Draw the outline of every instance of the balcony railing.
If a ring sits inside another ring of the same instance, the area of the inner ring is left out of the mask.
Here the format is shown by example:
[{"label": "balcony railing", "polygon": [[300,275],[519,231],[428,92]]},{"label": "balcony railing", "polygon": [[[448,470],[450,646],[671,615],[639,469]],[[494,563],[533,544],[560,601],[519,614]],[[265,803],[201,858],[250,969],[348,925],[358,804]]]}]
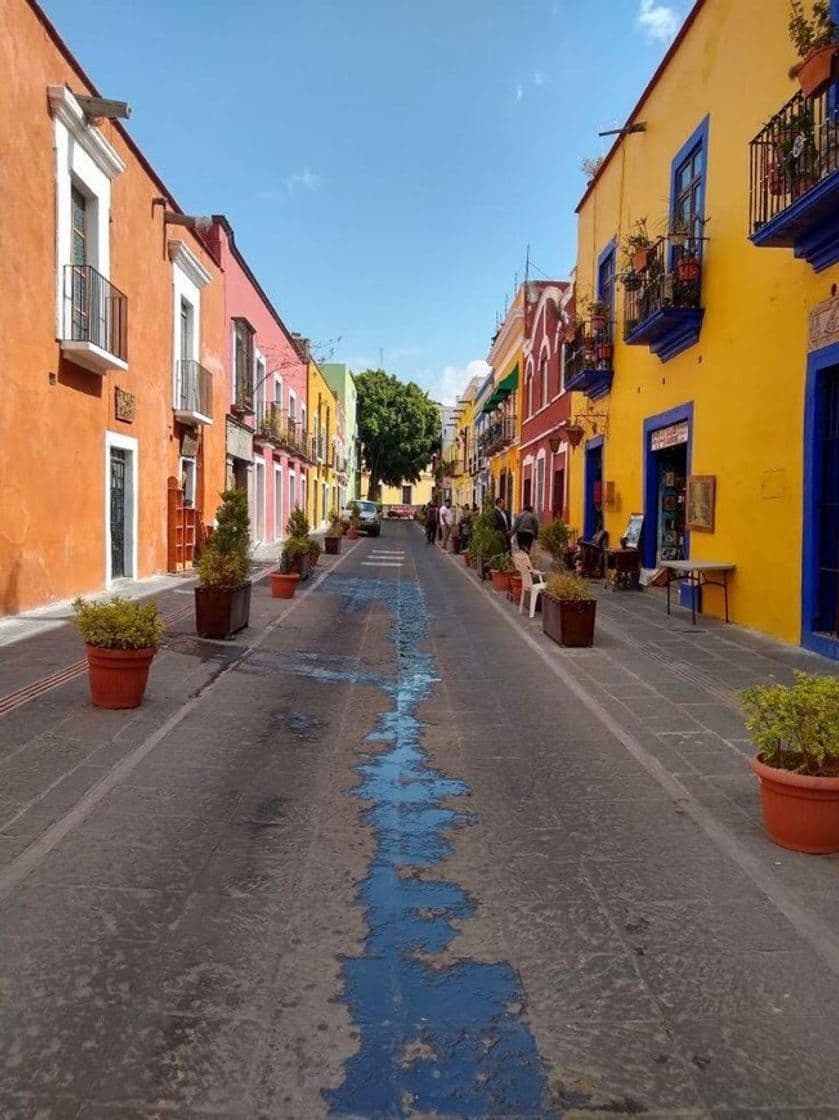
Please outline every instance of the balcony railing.
[{"label": "balcony railing", "polygon": [[818,271],[839,260],[839,100],[831,88],[816,97],[806,98],[800,91],[784,105],[750,143],[750,237],[757,246],[791,247]]},{"label": "balcony railing", "polygon": [[72,355],[74,360],[98,372],[114,368],[124,368],[127,361],[127,297],[90,265],[67,265],[64,269],[64,300],[62,348]]},{"label": "balcony railing", "polygon": [[275,403],[261,402],[257,405],[255,434],[257,439],[285,449],[292,455],[305,459],[309,462],[313,462],[312,440],[303,429],[299,420],[291,417]]},{"label": "balcony railing", "polygon": [[178,360],[176,372],[176,389],[175,412],[177,418],[183,422],[209,424],[213,422],[213,381],[212,374],[195,360]]},{"label": "balcony railing", "polygon": [[706,239],[698,237],[680,238],[665,237],[658,240],[650,249],[647,268],[643,272],[631,273],[624,278],[625,295],[624,308],[624,341],[630,345],[647,345],[662,361],[666,361],[698,341],[703,315],[701,296],[703,260]]},{"label": "balcony railing", "polygon": [[591,399],[598,399],[610,391],[613,375],[613,324],[604,317],[578,321],[573,341],[566,342],[564,374],[566,389],[585,393]]},{"label": "balcony railing", "polygon": [[505,416],[491,423],[479,438],[478,444],[481,456],[490,455],[507,446],[515,440],[516,420],[515,416]]}]

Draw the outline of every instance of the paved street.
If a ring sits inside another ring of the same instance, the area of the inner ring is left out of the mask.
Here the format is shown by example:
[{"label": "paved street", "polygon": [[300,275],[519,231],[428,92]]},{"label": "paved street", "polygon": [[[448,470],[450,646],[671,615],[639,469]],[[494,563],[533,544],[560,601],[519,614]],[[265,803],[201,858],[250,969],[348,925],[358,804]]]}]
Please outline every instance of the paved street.
[{"label": "paved street", "polygon": [[145,705],[133,714],[92,709],[84,675],[68,672],[83,652],[69,625],[3,648],[2,682],[6,693],[25,688],[0,720],[0,1118],[278,1117],[585,1117],[641,1114],[669,1118],[839,1118],[839,890],[839,860],[786,853],[764,840],[734,691],[753,680],[786,679],[794,667],[827,667],[803,652],[679,612],[668,620],[658,594],[603,593],[595,649],[564,652],[454,559],[427,545],[417,526],[386,524],[380,540],[359,540],[290,604],[271,600],[265,579],[255,586],[251,629],[229,644],[194,639],[188,586],[166,591],[160,602],[171,620],[168,645],[155,662]]}]

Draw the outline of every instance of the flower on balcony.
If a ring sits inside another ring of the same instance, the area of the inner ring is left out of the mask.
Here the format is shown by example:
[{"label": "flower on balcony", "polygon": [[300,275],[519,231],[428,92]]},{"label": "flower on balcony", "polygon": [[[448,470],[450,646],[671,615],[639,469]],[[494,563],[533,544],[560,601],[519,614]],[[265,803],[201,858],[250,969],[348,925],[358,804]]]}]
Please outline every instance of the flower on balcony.
[{"label": "flower on balcony", "polygon": [[801,0],[790,0],[790,18],[788,26],[790,38],[802,61],[791,69],[790,76],[797,77],[805,97],[815,97],[827,87],[833,75],[835,59],[839,50],[839,30],[831,17],[830,0],[813,0],[811,19],[805,16]]}]

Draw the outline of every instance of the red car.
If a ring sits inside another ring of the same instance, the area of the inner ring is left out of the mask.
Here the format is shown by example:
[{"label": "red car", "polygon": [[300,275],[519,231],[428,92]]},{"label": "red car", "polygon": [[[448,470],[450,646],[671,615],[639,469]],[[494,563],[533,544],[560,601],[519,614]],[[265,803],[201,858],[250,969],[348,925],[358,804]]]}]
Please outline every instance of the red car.
[{"label": "red car", "polygon": [[405,505],[397,505],[389,508],[387,515],[388,518],[413,519],[413,511],[412,507]]}]

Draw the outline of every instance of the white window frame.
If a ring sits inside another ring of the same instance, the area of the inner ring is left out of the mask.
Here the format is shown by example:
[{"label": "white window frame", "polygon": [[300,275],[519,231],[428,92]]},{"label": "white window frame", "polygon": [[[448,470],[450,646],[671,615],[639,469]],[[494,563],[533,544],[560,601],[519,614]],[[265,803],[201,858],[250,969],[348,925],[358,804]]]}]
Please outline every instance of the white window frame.
[{"label": "white window frame", "polygon": [[289,389],[288,395],[289,405],[288,403],[289,413],[289,418],[293,420],[298,419],[296,410],[297,396],[294,390]]},{"label": "white window frame", "polygon": [[265,395],[267,383],[267,366],[266,361],[262,353],[254,346],[255,363],[254,378],[254,406],[257,411],[258,417],[258,408],[260,403],[264,404],[268,403]]},{"label": "white window frame", "polygon": [[178,361],[181,357],[180,348],[181,338],[180,321],[182,300],[192,305],[193,317],[191,346],[192,352],[188,360],[200,361],[201,317],[201,289],[210,283],[211,277],[193,252],[181,241],[169,241],[168,254],[172,265],[173,301],[172,374],[173,407],[177,409],[180,396]]},{"label": "white window frame", "polygon": [[127,554],[130,558],[131,569],[125,578],[138,579],[138,522],[139,518],[138,497],[139,469],[139,443],[136,438],[105,430],[104,472],[104,512],[105,582],[106,589],[112,585],[111,541],[110,490],[111,486],[110,469],[111,449],[121,449],[130,452],[128,468],[130,486],[125,489],[130,502],[126,523],[127,541]]},{"label": "white window frame", "polygon": [[282,465],[275,462],[273,471],[274,479],[274,540],[277,541],[281,539],[284,526],[283,509],[283,469]]},{"label": "white window frame", "polygon": [[289,470],[288,487],[288,515],[286,521],[290,517],[296,506],[299,504],[297,500],[297,472],[294,470]]},{"label": "white window frame", "polygon": [[181,456],[179,459],[179,470],[181,479],[185,477],[188,483],[184,485],[183,492],[183,503],[186,508],[195,508],[197,473],[197,466],[195,457],[189,456]]},{"label": "white window frame", "polygon": [[283,408],[283,380],[281,376],[275,373],[273,377],[273,401],[279,408],[281,412]]},{"label": "white window frame", "polygon": [[[253,538],[256,543],[265,543],[267,504],[267,478],[265,457],[255,454],[253,461],[253,503],[255,515],[253,519]],[[262,496],[261,511],[259,507],[259,483],[260,471],[262,476]],[[258,536],[259,518],[260,513],[262,522],[262,534]]]},{"label": "white window frame", "polygon": [[533,504],[538,517],[545,508],[545,476],[546,454],[543,448],[537,455],[534,467],[534,487]]}]

